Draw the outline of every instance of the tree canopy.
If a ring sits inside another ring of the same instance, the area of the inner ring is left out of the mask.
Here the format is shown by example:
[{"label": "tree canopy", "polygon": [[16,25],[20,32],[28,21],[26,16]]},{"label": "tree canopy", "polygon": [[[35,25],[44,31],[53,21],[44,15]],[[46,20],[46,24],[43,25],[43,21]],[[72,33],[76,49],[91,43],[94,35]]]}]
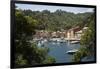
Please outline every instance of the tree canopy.
[{"label": "tree canopy", "polygon": [[84,33],[84,34],[81,38],[81,47],[78,52],[75,53],[74,57],[74,61],[81,62],[84,57],[94,56],[92,57],[96,56],[94,55],[95,53],[95,46],[96,48],[95,43],[95,39],[96,41],[95,36],[96,36],[95,33],[96,33],[95,28],[95,15],[93,14],[86,20],[87,24],[86,26],[88,26],[88,28]]},{"label": "tree canopy", "polygon": [[48,63],[54,63],[55,61],[55,59],[51,57],[48,56],[48,48],[44,47],[45,48],[41,48],[37,47],[36,43],[32,43],[29,41],[31,41],[34,34],[35,34],[35,30],[36,26],[35,28],[37,22],[38,22],[37,20],[32,18],[33,17],[26,16],[20,11],[16,11],[15,16],[16,17],[15,20],[16,24],[14,25],[16,26],[15,29],[16,30],[15,33],[15,41],[14,39],[15,45],[15,67],[28,66],[36,65],[45,64],[45,62]]},{"label": "tree canopy", "polygon": [[33,18],[38,20],[39,22],[37,24],[39,29],[48,30],[55,31],[63,29],[65,30],[76,26],[81,26],[85,24],[87,22],[82,22],[87,20],[86,19],[90,16],[92,16],[90,15],[94,13],[90,12],[82,13],[75,14],[71,12],[67,12],[60,9],[56,10],[55,12],[51,12],[48,10],[38,11],[24,10],[23,9],[23,14],[25,14],[27,16],[31,16]]}]

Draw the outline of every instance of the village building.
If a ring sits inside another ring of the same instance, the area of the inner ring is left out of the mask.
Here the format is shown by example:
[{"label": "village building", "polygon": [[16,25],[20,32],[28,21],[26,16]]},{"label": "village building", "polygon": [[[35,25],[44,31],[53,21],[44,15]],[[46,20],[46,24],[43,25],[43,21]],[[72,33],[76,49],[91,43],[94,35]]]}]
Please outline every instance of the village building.
[{"label": "village building", "polygon": [[72,39],[70,38],[80,39],[82,35],[86,30],[88,27],[85,27],[81,29],[80,27],[74,27],[76,28],[72,28],[67,31],[67,38]]}]

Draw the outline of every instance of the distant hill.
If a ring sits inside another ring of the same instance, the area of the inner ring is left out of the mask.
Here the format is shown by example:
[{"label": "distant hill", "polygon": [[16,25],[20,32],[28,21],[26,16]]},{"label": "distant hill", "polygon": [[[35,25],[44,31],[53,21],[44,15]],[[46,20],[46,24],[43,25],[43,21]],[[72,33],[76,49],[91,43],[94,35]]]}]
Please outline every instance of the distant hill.
[{"label": "distant hill", "polygon": [[86,23],[87,18],[91,16],[93,13],[91,12],[81,13],[75,14],[71,12],[67,12],[59,9],[54,12],[50,12],[49,10],[37,11],[25,10],[21,11],[23,12],[25,16],[29,16],[37,20],[38,22],[37,27],[38,25],[38,29],[49,30],[55,31],[59,30],[64,29],[64,30],[69,29],[76,26],[84,26]]}]

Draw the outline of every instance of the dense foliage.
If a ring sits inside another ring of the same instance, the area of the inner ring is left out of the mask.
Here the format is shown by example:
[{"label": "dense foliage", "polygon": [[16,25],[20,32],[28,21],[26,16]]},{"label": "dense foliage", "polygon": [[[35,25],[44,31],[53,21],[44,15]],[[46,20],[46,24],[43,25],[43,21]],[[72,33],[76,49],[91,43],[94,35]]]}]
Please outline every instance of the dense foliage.
[{"label": "dense foliage", "polygon": [[15,20],[16,24],[15,24],[16,26],[15,31],[16,29],[15,34],[15,42],[14,40],[15,44],[15,67],[28,66],[43,64],[48,63],[54,63],[55,61],[55,59],[51,57],[48,56],[48,50],[49,52],[48,48],[45,47],[43,48],[36,47],[38,46],[34,43],[29,42],[31,41],[33,36],[35,33],[35,25],[37,22],[38,21],[28,16],[24,16],[24,14],[20,11],[16,11],[15,16],[16,17]]},{"label": "dense foliage", "polygon": [[49,10],[38,11],[24,10],[23,12],[26,16],[30,16],[35,19],[38,19],[39,22],[37,24],[39,29],[47,30],[52,31],[57,31],[57,30],[61,31],[62,29],[65,30],[69,29],[76,26],[80,26],[84,25],[86,20],[92,13],[87,12],[85,13],[80,13],[76,14],[69,12],[67,12],[59,9],[54,12],[50,12]]},{"label": "dense foliage", "polygon": [[81,39],[81,47],[78,52],[75,53],[74,57],[74,61],[81,62],[84,57],[90,57],[90,56],[94,57],[95,55],[95,39],[96,41],[95,36],[96,36],[95,33],[96,33],[95,28],[95,18],[94,14],[90,16],[87,20],[87,24],[88,28],[84,33],[84,34]]}]

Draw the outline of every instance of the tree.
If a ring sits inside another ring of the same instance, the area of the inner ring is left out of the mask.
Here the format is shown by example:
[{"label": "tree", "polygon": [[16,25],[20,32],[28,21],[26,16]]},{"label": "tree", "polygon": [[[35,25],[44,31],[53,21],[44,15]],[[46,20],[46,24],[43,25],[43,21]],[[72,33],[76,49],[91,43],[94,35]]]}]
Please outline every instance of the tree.
[{"label": "tree", "polygon": [[[15,40],[14,38],[15,46],[15,67],[18,67],[29,66],[42,64],[44,61],[48,59],[49,58],[45,58],[48,56],[48,48],[38,48],[36,44],[37,43],[32,42],[34,43],[29,42],[31,41],[33,36],[35,33],[35,31],[36,25],[38,21],[29,16],[25,16],[23,13],[23,12],[17,10],[15,14],[15,18],[16,16],[15,21],[16,22],[15,25],[16,27],[15,28],[16,32],[15,30]],[[52,60],[51,62],[53,63]]]},{"label": "tree", "polygon": [[84,20],[85,21],[88,17],[89,16],[93,13],[81,13],[75,14],[71,12],[67,12],[60,9],[55,10],[57,11],[51,12],[49,10],[37,11],[25,10],[23,11],[24,15],[29,16],[30,16],[34,19],[38,20],[37,26],[38,24],[38,29],[41,30],[42,29],[43,30],[47,30],[54,31],[61,30],[63,27],[64,30],[72,28],[74,25],[74,27],[77,26],[81,26],[85,24],[86,23],[82,21]]},{"label": "tree", "polygon": [[75,53],[74,58],[73,60],[77,62],[81,62],[82,59],[87,56],[94,56],[95,52],[94,48],[95,50],[95,32],[96,34],[95,29],[95,18],[94,13],[92,16],[91,14],[91,18],[90,16],[87,21],[88,25],[87,23],[88,28],[84,33],[84,34],[81,38],[81,47],[78,52]]}]

